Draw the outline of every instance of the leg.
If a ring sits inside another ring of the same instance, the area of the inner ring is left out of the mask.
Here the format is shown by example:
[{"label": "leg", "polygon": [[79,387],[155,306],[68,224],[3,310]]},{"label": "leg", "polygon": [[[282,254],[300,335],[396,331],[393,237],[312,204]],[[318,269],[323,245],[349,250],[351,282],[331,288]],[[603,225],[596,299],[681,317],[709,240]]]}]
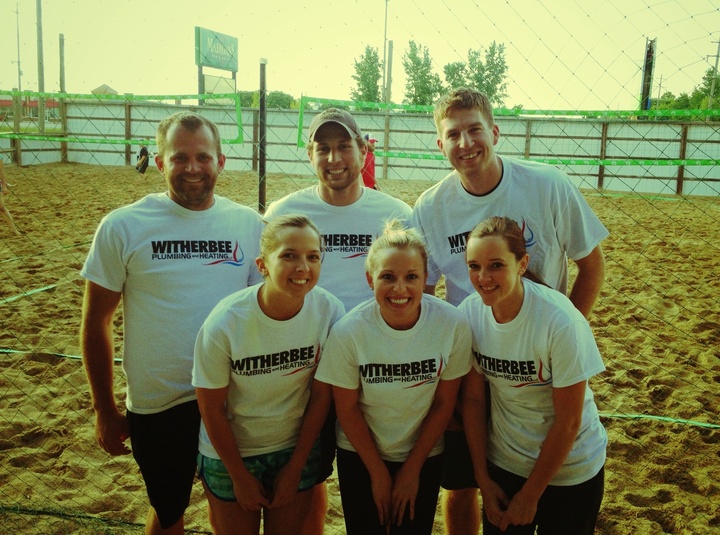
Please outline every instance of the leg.
[{"label": "leg", "polygon": [[[489,463],[488,468],[490,478],[499,485],[510,499],[518,493],[525,483],[527,479],[502,469]],[[483,534],[488,535],[534,535],[537,524],[537,516],[530,524],[524,525],[511,525],[503,532],[496,526],[490,522],[487,516],[483,515]],[[562,514],[558,516],[566,514],[567,508],[561,508]]]},{"label": "leg", "polygon": [[325,482],[317,484],[307,491],[311,494],[311,499],[306,513],[301,535],[322,535],[324,531],[324,527],[328,506],[327,486]]},{"label": "leg", "polygon": [[[604,492],[604,467],[594,477],[587,481],[573,486],[548,486],[538,504],[538,510],[536,517],[539,535],[592,535],[595,531],[595,527]],[[559,510],[563,514],[558,514]]]},{"label": "leg", "polygon": [[314,487],[305,491],[298,492],[293,502],[283,507],[275,509],[265,509],[264,530],[264,535],[284,535],[296,532],[297,528],[302,522],[311,503]]},{"label": "leg", "polygon": [[9,211],[6,207],[4,203],[3,195],[0,192],[0,215],[10,226],[16,235],[20,235],[21,233],[15,223]]},{"label": "leg", "polygon": [[341,498],[347,535],[387,535],[386,527],[380,524],[378,512],[373,499],[370,476],[362,461],[356,452],[337,449],[337,466]]},{"label": "leg", "polygon": [[151,507],[146,526],[146,533],[150,534],[175,532],[156,531],[158,524],[162,530],[179,529],[182,534],[184,512],[188,505],[197,467],[196,460],[200,417],[197,403],[193,401],[176,406],[157,414],[140,415],[128,412],[133,454],[144,479]]},{"label": "leg", "polygon": [[322,535],[328,508],[328,503],[326,479],[332,475],[336,449],[335,431],[336,413],[334,404],[332,403],[320,434],[320,461],[318,483],[311,489],[312,499],[306,514],[302,530],[302,535]]},{"label": "leg", "polygon": [[442,511],[445,533],[449,535],[477,535],[480,529],[480,520],[481,516],[478,491],[474,476],[472,461],[464,432],[461,430],[445,431],[445,447],[442,457]]},{"label": "leg", "polygon": [[162,528],[160,521],[154,508],[150,507],[146,520],[145,529],[144,531],[145,535],[184,535],[184,518],[182,517],[174,524],[167,528]]},{"label": "leg", "polygon": [[203,480],[203,485],[208,502],[209,516],[214,535],[241,535],[258,534],[260,530],[261,515],[261,511],[251,511],[242,509],[236,501],[228,501],[219,498],[214,495]]},{"label": "leg", "polygon": [[[440,486],[441,472],[441,456],[435,456],[427,459],[422,468],[420,474],[418,491],[415,502],[415,509],[414,519],[409,519],[409,509],[406,510],[400,526],[393,524],[390,529],[390,535],[431,535],[432,531]],[[403,463],[388,463],[392,468],[392,476],[401,468]]]},{"label": "leg", "polygon": [[449,535],[478,535],[480,528],[480,507],[479,502],[478,489],[474,488],[466,488],[455,490],[443,490],[442,497],[442,512],[445,529],[445,533]]}]

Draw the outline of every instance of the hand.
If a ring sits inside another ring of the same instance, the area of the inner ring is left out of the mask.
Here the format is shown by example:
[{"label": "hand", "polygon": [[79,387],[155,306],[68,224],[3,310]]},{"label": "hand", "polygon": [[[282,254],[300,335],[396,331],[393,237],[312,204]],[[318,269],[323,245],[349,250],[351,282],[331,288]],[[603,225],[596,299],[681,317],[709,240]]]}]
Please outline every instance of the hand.
[{"label": "hand", "polygon": [[302,468],[299,470],[293,468],[288,464],[281,469],[275,479],[274,484],[274,494],[271,502],[269,508],[275,508],[284,506],[290,504],[295,498],[297,494],[302,472]]},{"label": "hand", "polygon": [[131,451],[125,443],[130,436],[129,425],[126,417],[115,409],[115,410],[105,413],[96,413],[95,435],[98,443],[102,449],[111,455],[116,456],[129,454]]},{"label": "hand", "polygon": [[371,476],[371,484],[373,499],[377,509],[380,525],[387,526],[391,520],[390,516],[392,500],[392,480],[389,473],[386,468],[376,477]]},{"label": "hand", "polygon": [[526,525],[531,523],[535,517],[537,510],[537,501],[524,496],[522,490],[513,497],[508,506],[498,527],[504,531],[510,525]]},{"label": "hand", "polygon": [[503,521],[504,515],[509,503],[507,496],[499,485],[494,481],[491,480],[480,488],[481,492],[483,508],[486,515],[491,523],[499,527]]},{"label": "hand", "polygon": [[405,465],[395,474],[392,491],[392,521],[398,526],[402,524],[404,514],[407,508],[409,508],[409,518],[414,521],[414,508],[419,486],[419,473],[409,470]]},{"label": "hand", "polygon": [[266,495],[264,487],[258,479],[248,473],[246,477],[241,480],[237,480],[233,479],[233,489],[237,502],[243,510],[259,511],[264,507],[270,507],[270,502]]}]

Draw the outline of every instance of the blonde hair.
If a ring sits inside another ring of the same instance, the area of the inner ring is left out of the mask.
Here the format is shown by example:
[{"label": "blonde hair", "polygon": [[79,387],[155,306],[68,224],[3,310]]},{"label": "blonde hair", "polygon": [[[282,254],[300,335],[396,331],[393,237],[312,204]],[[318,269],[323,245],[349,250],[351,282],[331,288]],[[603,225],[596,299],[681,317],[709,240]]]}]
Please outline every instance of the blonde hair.
[{"label": "blonde hair", "polygon": [[373,273],[376,266],[376,256],[378,251],[389,248],[408,249],[415,249],[421,256],[425,272],[427,272],[427,249],[424,241],[420,234],[416,229],[405,226],[403,222],[397,219],[386,220],[381,236],[374,240],[368,252],[365,264],[366,272]]},{"label": "blonde hair", "polygon": [[459,110],[479,110],[489,125],[493,125],[494,123],[492,104],[485,94],[475,89],[464,87],[460,87],[441,97],[434,105],[434,121],[439,135],[441,133],[440,126],[440,122],[449,116],[451,112]]},{"label": "blonde hair", "polygon": [[304,228],[309,227],[318,235],[319,247],[320,251],[323,252],[323,246],[321,234],[315,224],[306,216],[295,214],[288,214],[273,219],[269,222],[267,222],[260,239],[260,255],[264,260],[268,254],[278,247],[279,243],[278,238],[278,230],[286,228]]}]

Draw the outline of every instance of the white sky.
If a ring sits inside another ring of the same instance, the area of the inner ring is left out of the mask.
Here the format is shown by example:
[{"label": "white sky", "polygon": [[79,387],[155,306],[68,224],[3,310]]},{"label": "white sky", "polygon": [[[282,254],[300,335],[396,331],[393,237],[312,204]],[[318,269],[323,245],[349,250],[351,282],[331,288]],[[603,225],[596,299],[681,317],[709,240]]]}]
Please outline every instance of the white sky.
[{"label": "white sky", "polygon": [[[405,80],[402,59],[410,39],[428,47],[440,78],[444,64],[467,59],[467,49],[485,48],[493,41],[505,45],[509,87],[506,106],[523,105],[525,109],[634,109],[639,96],[646,39],[657,38],[657,56],[652,97],[666,91],[690,93],[714,64],[720,38],[720,1],[708,0],[388,0],[387,38],[394,42],[392,101],[403,101]],[[194,26],[199,26],[239,38],[238,90],[256,90],[259,85],[259,58],[267,58],[267,90],[280,90],[292,95],[347,99],[353,86],[354,60],[359,59],[367,44],[377,48],[382,60],[386,0],[203,0],[196,2],[172,0],[43,0],[43,43],[45,92],[59,91],[59,33],[65,38],[66,92],[85,93],[104,83],[124,94],[197,94],[197,68],[194,62]],[[0,0],[0,89],[10,90],[18,85],[16,4],[19,12],[22,90],[38,90],[36,0]],[[206,73],[228,75],[222,72],[206,69]]]}]

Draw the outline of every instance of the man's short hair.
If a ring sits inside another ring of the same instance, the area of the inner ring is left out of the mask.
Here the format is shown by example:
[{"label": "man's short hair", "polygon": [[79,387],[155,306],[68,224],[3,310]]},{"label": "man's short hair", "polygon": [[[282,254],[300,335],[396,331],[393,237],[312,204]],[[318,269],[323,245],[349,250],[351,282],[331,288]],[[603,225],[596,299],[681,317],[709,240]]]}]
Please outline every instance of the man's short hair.
[{"label": "man's short hair", "polygon": [[440,133],[440,122],[449,116],[453,111],[462,110],[479,110],[490,126],[494,123],[492,105],[485,94],[475,89],[464,87],[460,87],[441,97],[434,105],[434,121],[439,135]]},{"label": "man's short hair", "polygon": [[213,134],[214,142],[218,158],[222,153],[221,139],[218,127],[214,122],[194,112],[177,112],[162,120],[158,126],[156,137],[157,149],[157,153],[161,158],[164,157],[167,141],[167,134],[171,126],[176,124],[185,129],[191,132],[195,132],[203,126],[207,126]]}]

